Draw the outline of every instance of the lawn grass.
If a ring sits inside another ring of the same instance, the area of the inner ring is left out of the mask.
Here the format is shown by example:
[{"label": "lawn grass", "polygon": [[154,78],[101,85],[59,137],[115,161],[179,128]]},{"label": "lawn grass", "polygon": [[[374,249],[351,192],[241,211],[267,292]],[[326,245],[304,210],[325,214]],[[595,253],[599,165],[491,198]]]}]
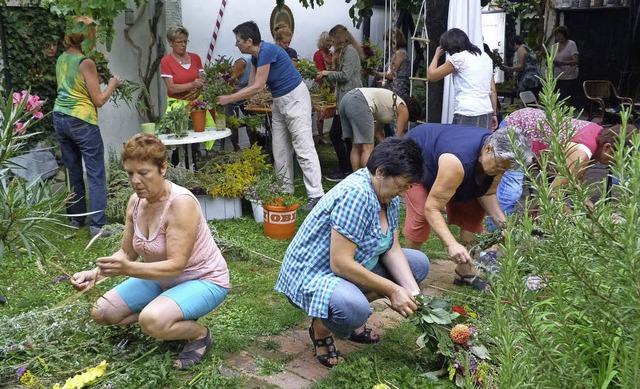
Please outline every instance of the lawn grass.
[{"label": "lawn grass", "polygon": [[[278,241],[267,238],[262,234],[262,226],[246,216],[239,219],[211,222],[211,230],[229,265],[232,285],[224,304],[198,321],[211,328],[215,339],[213,351],[201,364],[185,372],[177,372],[170,368],[178,350],[178,344],[159,341],[147,336],[135,325],[124,328],[98,326],[90,320],[91,304],[102,294],[124,279],[120,277],[106,280],[84,295],[77,294],[66,280],[55,282],[55,278],[93,267],[95,258],[112,254],[119,245],[118,237],[98,241],[85,251],[89,236],[88,230],[63,230],[48,236],[60,252],[50,252],[39,262],[19,262],[8,254],[0,265],[0,290],[8,299],[7,304],[0,306],[0,387],[22,387],[15,376],[18,368],[27,367],[34,377],[34,387],[49,387],[105,360],[109,363],[109,375],[94,387],[130,388],[169,388],[188,387],[211,388],[246,388],[248,380],[226,365],[225,357],[246,350],[257,341],[267,350],[278,346],[267,338],[301,325],[306,320],[305,313],[291,305],[283,295],[276,293],[273,289],[289,240]],[[319,383],[316,388],[343,387],[364,387],[361,383],[377,382],[378,376],[406,387],[427,387],[432,383],[419,375],[432,367],[428,357],[415,352],[416,329],[407,323],[387,331],[385,338],[376,348],[366,347],[351,354],[346,364],[335,369],[326,383]],[[274,374],[281,370],[288,358],[258,359],[259,374]],[[446,257],[438,238],[431,238],[423,249],[432,260]],[[299,173],[295,185],[297,195],[305,196],[305,191]],[[328,158],[330,146],[318,146],[321,160]],[[300,226],[307,213],[299,211],[296,229]],[[332,171],[331,162],[322,165],[328,172]],[[326,191],[335,184],[324,182]],[[401,226],[405,217],[401,211]]]}]

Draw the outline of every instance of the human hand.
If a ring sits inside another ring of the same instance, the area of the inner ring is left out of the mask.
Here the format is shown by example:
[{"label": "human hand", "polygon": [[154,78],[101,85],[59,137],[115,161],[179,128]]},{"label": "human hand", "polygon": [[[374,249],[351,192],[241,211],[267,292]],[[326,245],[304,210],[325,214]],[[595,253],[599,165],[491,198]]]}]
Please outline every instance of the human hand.
[{"label": "human hand", "polygon": [[193,88],[195,89],[199,89],[203,87],[204,85],[204,79],[202,78],[196,78],[192,83]]},{"label": "human hand", "polygon": [[496,115],[493,115],[492,118],[492,131],[494,131],[498,129],[498,120]]},{"label": "human hand", "polygon": [[231,97],[231,95],[226,95],[222,96],[219,96],[217,100],[216,101],[216,105],[225,105],[233,102],[233,100]]},{"label": "human hand", "polygon": [[457,242],[447,247],[450,256],[453,261],[458,264],[469,264],[473,261],[466,247]]},{"label": "human hand", "polygon": [[72,283],[73,288],[79,291],[82,291],[86,289],[95,284],[97,276],[97,269],[92,270],[77,272],[70,279],[71,285]]},{"label": "human hand", "polygon": [[408,291],[404,288],[399,286],[396,286],[388,297],[391,303],[390,307],[404,317],[410,316],[418,307],[417,302],[413,294]]},{"label": "human hand", "polygon": [[116,256],[110,257],[102,257],[97,259],[96,263],[99,270],[104,276],[113,277],[113,276],[126,275],[127,273],[127,267],[129,260],[125,258],[121,258]]},{"label": "human hand", "polygon": [[439,45],[436,49],[434,57],[439,57],[441,56],[445,53],[444,49],[440,46]]},{"label": "human hand", "polygon": [[112,77],[111,78],[109,81],[109,86],[111,86],[114,88],[116,88],[122,84],[124,80],[123,79],[122,77],[116,75]]},{"label": "human hand", "polygon": [[318,72],[318,77],[322,78],[323,77],[327,76],[330,72],[326,70],[325,70]]}]

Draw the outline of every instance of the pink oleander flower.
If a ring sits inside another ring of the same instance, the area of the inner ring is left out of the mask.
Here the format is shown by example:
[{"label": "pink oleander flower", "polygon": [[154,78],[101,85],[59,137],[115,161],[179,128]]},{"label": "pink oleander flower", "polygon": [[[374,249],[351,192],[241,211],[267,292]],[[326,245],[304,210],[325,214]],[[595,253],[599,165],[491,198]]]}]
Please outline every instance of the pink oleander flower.
[{"label": "pink oleander flower", "polygon": [[[24,90],[20,93],[16,92],[13,93],[13,104],[14,108],[26,101],[26,105],[25,109],[32,114],[32,118],[41,119],[44,115],[41,111],[42,106],[44,101],[40,99],[38,95],[34,94],[29,94],[28,90]],[[22,135],[26,132],[27,128],[26,123],[16,122],[14,128],[14,133]]]}]

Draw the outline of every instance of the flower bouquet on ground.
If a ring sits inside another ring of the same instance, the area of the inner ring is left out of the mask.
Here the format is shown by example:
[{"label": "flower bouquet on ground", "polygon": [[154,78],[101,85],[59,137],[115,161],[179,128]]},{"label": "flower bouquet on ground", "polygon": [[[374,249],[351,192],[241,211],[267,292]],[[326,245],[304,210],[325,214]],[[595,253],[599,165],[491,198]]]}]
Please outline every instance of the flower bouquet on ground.
[{"label": "flower bouquet on ground", "polygon": [[443,369],[429,373],[430,377],[435,379],[446,374],[459,387],[471,387],[475,385],[484,388],[494,388],[492,377],[495,373],[495,367],[491,361],[490,356],[485,344],[491,344],[488,336],[476,330],[478,322],[478,316],[467,306],[452,305],[448,300],[436,298],[428,298],[421,295],[417,296],[418,308],[410,317],[410,321],[414,324],[423,332],[416,342],[420,349],[433,350],[442,357]]},{"label": "flower bouquet on ground", "polygon": [[[134,94],[142,89],[141,85],[129,80],[125,80],[119,87],[115,89],[111,96],[110,100],[117,106],[119,101],[123,101],[130,107],[135,106],[139,111],[143,112],[147,111],[147,107],[144,105],[143,100],[135,97]],[[104,54],[96,50],[91,50],[85,53],[84,53],[86,57],[93,60],[96,64],[97,72],[99,76],[101,83],[108,83],[113,76],[113,74],[108,66],[109,62]]]}]

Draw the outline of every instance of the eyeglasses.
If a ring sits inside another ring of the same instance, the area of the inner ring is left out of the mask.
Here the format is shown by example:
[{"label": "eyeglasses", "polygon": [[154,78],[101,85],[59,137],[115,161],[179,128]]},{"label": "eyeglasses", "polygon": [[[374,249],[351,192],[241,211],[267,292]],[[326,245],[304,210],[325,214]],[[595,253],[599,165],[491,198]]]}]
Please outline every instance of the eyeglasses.
[{"label": "eyeglasses", "polygon": [[406,191],[412,188],[413,184],[404,185],[400,185],[396,179],[396,178],[392,176],[392,179],[399,191]]}]

